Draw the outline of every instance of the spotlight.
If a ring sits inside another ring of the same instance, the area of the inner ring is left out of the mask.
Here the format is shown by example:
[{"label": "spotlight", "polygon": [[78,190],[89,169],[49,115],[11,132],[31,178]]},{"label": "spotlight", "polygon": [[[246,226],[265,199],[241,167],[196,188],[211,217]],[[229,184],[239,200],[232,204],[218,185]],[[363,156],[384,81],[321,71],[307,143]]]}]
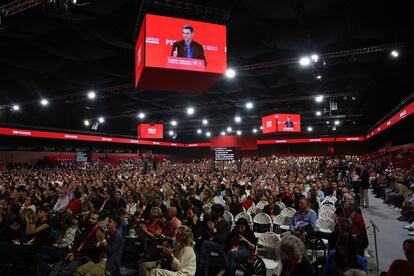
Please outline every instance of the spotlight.
[{"label": "spotlight", "polygon": [[236,123],[240,123],[241,121],[241,117],[239,116],[235,116],[234,120],[235,120]]},{"label": "spotlight", "polygon": [[239,137],[242,133],[242,131],[241,130],[237,130],[237,134]]},{"label": "spotlight", "polygon": [[187,110],[187,114],[190,115],[194,114],[195,111],[193,107],[188,107]]},{"label": "spotlight", "polygon": [[391,53],[390,53],[393,58],[397,58],[399,56],[399,52],[396,50],[392,50]]},{"label": "spotlight", "polygon": [[88,127],[90,124],[91,123],[87,120],[83,120],[85,121],[83,122],[86,127]]},{"label": "spotlight", "polygon": [[206,132],[206,136],[209,137],[211,136],[211,132]]},{"label": "spotlight", "polygon": [[105,121],[104,117],[99,117],[98,119],[99,123],[104,123]]},{"label": "spotlight", "polygon": [[316,78],[317,80],[321,80],[322,79],[322,75],[317,75]]},{"label": "spotlight", "polygon": [[307,126],[307,131],[309,132],[313,131],[313,127],[309,126],[308,128]]},{"label": "spotlight", "polygon": [[253,107],[253,103],[251,102],[247,102],[245,106],[246,106],[246,109],[252,109]]},{"label": "spotlight", "polygon": [[173,120],[169,123],[173,126],[177,126],[177,121]]},{"label": "spotlight", "polygon": [[309,58],[310,57],[304,57],[300,58],[299,62],[301,66],[305,66],[304,67],[309,65],[311,61]]},{"label": "spotlight", "polygon": [[227,129],[227,132],[232,132],[232,128],[231,127],[227,127],[226,131]]},{"label": "spotlight", "polygon": [[335,125],[339,125],[340,123],[340,121],[339,120],[335,120],[334,123]]},{"label": "spotlight", "polygon": [[356,99],[356,97],[352,96],[351,99],[355,101]]},{"label": "spotlight", "polygon": [[257,129],[255,128],[254,127],[252,131],[254,132],[252,133],[257,133]]},{"label": "spotlight", "polygon": [[171,136],[175,135],[174,134],[174,133],[171,129],[169,132],[170,137]]},{"label": "spotlight", "polygon": [[41,105],[43,106],[47,106],[49,102],[48,101],[47,99],[42,99],[40,102]]},{"label": "spotlight", "polygon": [[138,118],[140,119],[144,119],[146,115],[144,114],[146,113],[141,112],[138,114]]},{"label": "spotlight", "polygon": [[90,91],[90,93],[89,91],[87,95],[90,100],[92,100],[96,98],[96,93],[94,91]]},{"label": "spotlight", "polygon": [[202,132],[202,130],[201,129],[197,129],[197,134],[201,134]]},{"label": "spotlight", "polygon": [[12,106],[12,110],[15,111],[19,111],[20,110],[20,106],[16,104]]},{"label": "spotlight", "polygon": [[332,131],[336,131],[336,126],[332,126]]},{"label": "spotlight", "polygon": [[326,124],[330,124],[330,122],[328,121],[326,121]]},{"label": "spotlight", "polygon": [[323,101],[323,96],[321,95],[319,95],[315,97],[315,101],[319,103]]},{"label": "spotlight", "polygon": [[322,114],[322,112],[320,111],[316,111],[316,116],[321,116]]},{"label": "spotlight", "polygon": [[260,126],[260,129],[263,130],[263,126]]},{"label": "spotlight", "polygon": [[230,78],[234,78],[236,74],[236,71],[234,69],[228,68],[230,69],[227,69],[226,73],[226,77],[232,79]]},{"label": "spotlight", "polygon": [[225,131],[221,131],[221,135],[223,136],[227,134],[226,133]]},{"label": "spotlight", "polygon": [[208,124],[208,120],[207,119],[203,119],[202,122],[203,125],[207,125]]},{"label": "spotlight", "polygon": [[315,63],[319,60],[319,56],[316,54],[312,54],[311,56],[311,60]]}]

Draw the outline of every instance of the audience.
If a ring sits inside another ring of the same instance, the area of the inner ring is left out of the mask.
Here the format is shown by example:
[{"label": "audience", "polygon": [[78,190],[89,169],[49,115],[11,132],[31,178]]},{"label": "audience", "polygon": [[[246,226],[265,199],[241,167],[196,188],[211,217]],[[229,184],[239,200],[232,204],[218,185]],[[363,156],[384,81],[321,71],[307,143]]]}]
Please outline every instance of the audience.
[{"label": "audience", "polygon": [[296,236],[291,235],[286,237],[281,240],[280,249],[282,257],[282,267],[281,276],[292,276],[313,275],[314,269],[307,259],[305,251],[306,251],[304,243]]},{"label": "audience", "polygon": [[394,260],[391,265],[387,273],[387,276],[409,276],[414,275],[414,239],[408,239],[403,242],[403,249],[407,260]]}]

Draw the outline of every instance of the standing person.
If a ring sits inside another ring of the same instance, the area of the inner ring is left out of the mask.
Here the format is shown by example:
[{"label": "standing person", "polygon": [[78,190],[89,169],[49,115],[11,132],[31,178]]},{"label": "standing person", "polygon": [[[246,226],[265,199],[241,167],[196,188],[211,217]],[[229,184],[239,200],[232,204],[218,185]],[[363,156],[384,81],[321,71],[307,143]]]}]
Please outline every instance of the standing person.
[{"label": "standing person", "polygon": [[360,199],[360,181],[359,183],[360,179],[358,172],[356,168],[353,168],[351,172],[351,177],[352,185],[353,191],[354,189],[355,196],[358,200],[359,203]]},{"label": "standing person", "polygon": [[361,178],[360,186],[361,188],[361,206],[364,208],[369,208],[368,194],[369,182],[369,174],[368,167],[365,167],[362,173]]},{"label": "standing person", "polygon": [[406,260],[402,260],[398,259],[393,261],[389,269],[388,268],[387,276],[410,276],[414,275],[414,240],[412,237],[411,239],[407,239],[403,242],[403,246],[405,257],[406,255]]}]

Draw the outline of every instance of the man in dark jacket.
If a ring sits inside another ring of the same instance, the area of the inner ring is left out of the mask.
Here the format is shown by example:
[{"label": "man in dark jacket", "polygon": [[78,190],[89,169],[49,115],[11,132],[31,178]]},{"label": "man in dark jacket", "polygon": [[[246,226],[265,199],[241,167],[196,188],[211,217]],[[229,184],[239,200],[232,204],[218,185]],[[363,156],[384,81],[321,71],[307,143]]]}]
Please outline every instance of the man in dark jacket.
[{"label": "man in dark jacket", "polygon": [[182,32],[183,40],[177,41],[173,43],[171,55],[175,57],[179,57],[199,59],[203,59],[206,68],[207,62],[204,54],[204,50],[202,45],[193,40],[194,31],[193,27],[189,25],[185,25]]},{"label": "man in dark jacket", "polygon": [[369,181],[369,171],[367,167],[366,168],[365,167],[361,176],[361,180],[360,185],[362,197],[361,195],[361,203],[360,203],[362,207],[367,208],[369,207],[368,195]]}]

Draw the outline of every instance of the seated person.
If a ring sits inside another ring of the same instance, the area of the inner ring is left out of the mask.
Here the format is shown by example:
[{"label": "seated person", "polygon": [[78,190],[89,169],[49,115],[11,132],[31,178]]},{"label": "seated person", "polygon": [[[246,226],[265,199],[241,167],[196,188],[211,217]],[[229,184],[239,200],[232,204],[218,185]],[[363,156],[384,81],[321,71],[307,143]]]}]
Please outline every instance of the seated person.
[{"label": "seated person", "polygon": [[[368,244],[368,238],[366,229],[363,217],[355,212],[355,204],[351,203],[346,203],[343,210],[342,216],[352,222],[352,227],[351,234],[361,243],[362,247],[363,248],[367,248]],[[357,252],[362,255],[361,252]]]},{"label": "seated person", "polygon": [[279,187],[279,193],[276,198],[277,198],[277,201],[280,201],[284,203],[286,207],[290,207],[291,206],[291,202],[290,195],[288,191],[286,191],[285,187],[281,186],[283,187]]},{"label": "seated person", "polygon": [[231,198],[232,199],[231,202],[229,210],[232,214],[234,217],[238,214],[242,212],[243,212],[243,207],[239,200],[239,197],[237,195],[233,194]]},{"label": "seated person", "polygon": [[403,247],[404,253],[406,257],[406,260],[404,260],[398,259],[393,261],[386,275],[389,276],[409,276],[414,275],[414,239],[410,238],[412,239],[406,239],[403,243]]},{"label": "seated person", "polygon": [[282,270],[280,276],[294,276],[313,275],[314,271],[312,264],[310,264],[306,257],[306,249],[304,244],[297,236],[289,235],[281,240],[280,249],[280,254],[282,258]]},{"label": "seated person", "polygon": [[50,272],[49,276],[73,276],[77,268],[81,266],[88,261],[91,260],[98,263],[102,250],[99,246],[99,242],[98,237],[103,235],[103,231],[99,224],[98,225],[99,212],[95,211],[90,214],[87,227],[84,229],[72,248],[71,252],[66,255],[65,259],[55,264]]},{"label": "seated person", "polygon": [[150,217],[148,223],[142,222],[140,226],[140,228],[145,237],[146,237],[152,240],[156,240],[160,237],[163,237],[164,231],[164,225],[162,221],[162,217],[163,218],[161,209],[157,207],[153,207],[151,210]]},{"label": "seated person", "polygon": [[310,207],[311,203],[309,199],[303,198],[300,201],[300,208],[293,216],[290,223],[290,230],[293,231],[298,230],[306,232],[316,231],[316,227],[317,215]]},{"label": "seated person", "polygon": [[174,251],[169,247],[165,246],[164,245],[163,250],[171,266],[172,270],[160,269],[156,268],[151,270],[149,276],[169,276],[186,275],[190,276],[195,275],[197,266],[196,261],[196,257],[195,252],[193,248],[194,241],[192,232],[190,228],[184,225],[178,227],[176,237],[177,245]]},{"label": "seated person", "polygon": [[169,207],[167,211],[166,217],[166,221],[164,225],[164,230],[165,228],[164,234],[166,239],[171,240],[175,240],[177,231],[178,229],[182,224],[182,222],[176,217],[177,215],[177,208],[175,207]]},{"label": "seated person", "polygon": [[325,268],[324,275],[328,276],[343,275],[347,271],[351,269],[358,269],[368,273],[368,262],[364,257],[357,254],[355,238],[349,235],[345,235],[338,238],[335,250],[330,252]]},{"label": "seated person", "polygon": [[250,228],[248,222],[245,218],[240,218],[236,223],[236,227],[232,230],[228,237],[226,241],[226,246],[225,251],[228,253],[227,270],[228,275],[234,275],[235,271],[236,265],[240,263],[246,262],[250,252],[254,251],[255,247],[256,239],[253,232]]},{"label": "seated person", "polygon": [[104,275],[106,271],[113,275],[120,275],[120,270],[121,262],[124,246],[124,241],[121,233],[118,229],[121,224],[121,218],[116,215],[110,215],[107,224],[108,233],[107,234],[107,240],[104,234],[100,232],[97,236],[99,241],[99,245],[103,248],[104,255],[103,253],[100,259],[100,262],[96,263],[97,262],[90,261],[83,265],[78,268],[75,273],[75,276],[94,275]]},{"label": "seated person", "polygon": [[270,203],[263,208],[262,212],[267,214],[273,218],[274,217],[280,214],[281,211],[279,206],[280,205],[276,204],[275,199],[276,199],[274,195],[270,194],[268,197],[268,203]]},{"label": "seated person", "polygon": [[187,220],[186,224],[192,231],[195,243],[195,244],[196,249],[199,249],[203,234],[204,230],[203,225],[199,218],[200,216],[200,211],[198,208],[194,207],[190,207],[187,212]]}]

